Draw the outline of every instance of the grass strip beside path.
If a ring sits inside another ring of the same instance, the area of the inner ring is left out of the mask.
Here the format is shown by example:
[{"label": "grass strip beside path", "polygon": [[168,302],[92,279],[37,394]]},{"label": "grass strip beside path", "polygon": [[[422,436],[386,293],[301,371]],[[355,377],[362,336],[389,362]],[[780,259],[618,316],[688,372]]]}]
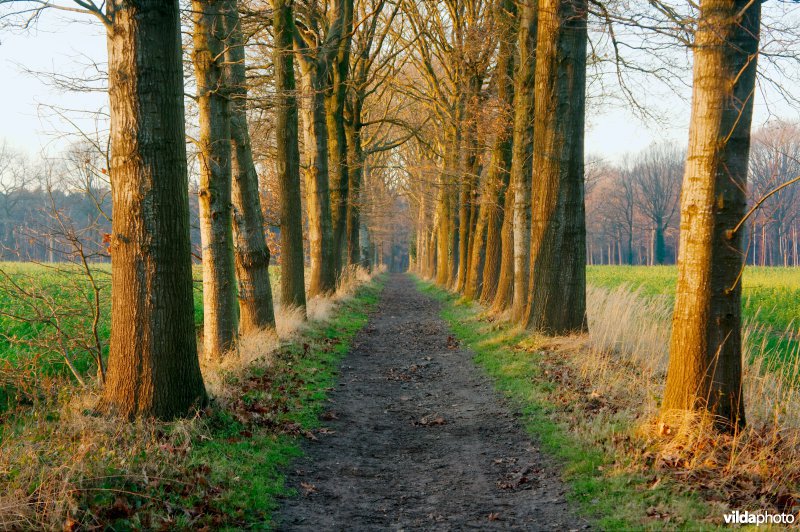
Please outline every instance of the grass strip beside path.
[{"label": "grass strip beside path", "polygon": [[474,361],[493,378],[496,388],[507,397],[520,416],[520,421],[537,444],[556,460],[570,489],[569,497],[579,505],[583,514],[599,528],[605,530],[714,530],[718,528],[709,518],[721,519],[700,498],[669,479],[655,479],[647,471],[626,470],[626,457],[615,443],[620,439],[632,440],[629,436],[635,429],[632,425],[592,426],[602,419],[582,416],[582,396],[571,394],[558,379],[558,361],[549,360],[546,352],[531,348],[531,342],[537,342],[530,333],[509,327],[505,322],[486,320],[482,308],[426,281],[418,280],[419,289],[443,303],[442,316],[448,323],[457,339],[475,353]]}]

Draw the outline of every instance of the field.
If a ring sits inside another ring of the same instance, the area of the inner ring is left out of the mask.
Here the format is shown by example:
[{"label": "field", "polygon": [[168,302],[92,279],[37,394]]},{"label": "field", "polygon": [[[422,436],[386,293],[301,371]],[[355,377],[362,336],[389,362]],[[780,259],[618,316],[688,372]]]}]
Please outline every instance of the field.
[{"label": "field", "polygon": [[[92,267],[92,280],[77,266],[61,264],[10,263],[0,263],[0,413],[7,410],[10,404],[36,401],[40,390],[47,388],[53,380],[64,379],[74,380],[97,373],[96,353],[100,353],[104,360],[107,355],[110,326],[110,266],[106,264]],[[195,322],[198,328],[202,325],[202,295],[201,268],[194,267],[194,294]],[[273,276],[277,276],[277,268],[273,268]],[[97,288],[97,299],[93,282]]]},{"label": "field", "polygon": [[[94,331],[95,294],[91,280],[77,267],[61,265],[0,263],[0,388],[0,412],[7,410],[9,403],[36,401],[37,390],[45,389],[51,379],[73,379],[97,372],[96,353],[107,356],[107,342],[110,330],[110,269],[107,264],[93,268],[93,277],[99,293],[99,311]],[[748,268],[744,275],[744,314],[752,343],[759,343],[759,351],[770,352],[772,360],[794,360],[800,348],[797,331],[798,304],[800,300],[800,270],[788,268]],[[665,298],[669,303],[673,300],[677,269],[672,266],[650,267],[594,266],[588,268],[588,281],[591,285],[607,288],[626,286],[647,298]],[[201,270],[195,268],[195,320],[198,327],[202,324]]]},{"label": "field", "polygon": [[[747,267],[743,276],[743,316],[753,344],[758,344],[758,349],[770,353],[774,359],[785,361],[796,357],[800,348],[798,337],[798,318],[800,314],[800,268]],[[615,288],[624,285],[646,297],[665,298],[671,304],[674,300],[674,294],[678,269],[674,266],[589,266],[587,272],[587,282],[592,285],[607,288]]]}]

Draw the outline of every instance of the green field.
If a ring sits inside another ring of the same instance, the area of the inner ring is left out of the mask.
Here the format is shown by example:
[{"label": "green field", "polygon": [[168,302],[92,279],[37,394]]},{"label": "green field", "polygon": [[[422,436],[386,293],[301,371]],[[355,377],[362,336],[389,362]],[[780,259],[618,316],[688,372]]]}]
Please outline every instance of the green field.
[{"label": "green field", "polygon": [[[9,404],[34,400],[37,390],[47,385],[48,378],[74,378],[65,361],[64,352],[68,354],[73,365],[81,375],[94,375],[97,369],[90,349],[97,345],[92,329],[95,298],[91,282],[83,270],[76,266],[61,264],[0,263],[0,412],[7,411]],[[110,327],[110,266],[105,264],[93,266],[92,273],[100,292],[100,311],[97,330],[103,355],[107,356]],[[202,324],[202,299],[201,268],[194,267],[194,301],[195,323],[199,328]],[[271,274],[277,278],[278,268],[272,268]]]},{"label": "green field", "polygon": [[[747,267],[743,276],[743,314],[745,322],[752,328],[752,340],[758,344],[759,348],[784,361],[796,357],[800,346],[798,339],[798,319],[800,315],[800,268]],[[673,302],[678,269],[673,266],[590,266],[587,270],[587,283],[606,288],[614,288],[625,285],[647,297],[664,297]]]}]

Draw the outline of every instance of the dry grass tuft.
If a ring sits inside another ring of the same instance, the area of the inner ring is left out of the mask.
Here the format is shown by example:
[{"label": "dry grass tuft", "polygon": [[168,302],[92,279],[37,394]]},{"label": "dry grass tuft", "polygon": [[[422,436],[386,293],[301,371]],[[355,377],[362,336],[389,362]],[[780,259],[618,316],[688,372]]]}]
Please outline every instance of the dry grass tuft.
[{"label": "dry grass tuft", "polygon": [[[590,287],[588,291],[589,335],[556,339],[533,338],[531,347],[543,352],[543,370],[547,378],[558,384],[555,401],[571,412],[579,410],[582,415],[573,417],[574,429],[581,437],[605,448],[617,457],[616,466],[655,475],[654,483],[665,477],[678,480],[690,490],[698,490],[706,500],[722,508],[785,512],[800,501],[800,362],[797,356],[783,356],[794,362],[779,366],[774,363],[776,353],[769,351],[764,341],[754,342],[765,333],[747,325],[745,335],[746,359],[752,361],[744,367],[745,401],[749,426],[737,435],[720,434],[713,429],[714,420],[702,415],[683,412],[662,414],[660,406],[668,359],[671,308],[665,299],[645,297],[624,287],[612,290]],[[629,427],[620,433],[619,426]]]}]

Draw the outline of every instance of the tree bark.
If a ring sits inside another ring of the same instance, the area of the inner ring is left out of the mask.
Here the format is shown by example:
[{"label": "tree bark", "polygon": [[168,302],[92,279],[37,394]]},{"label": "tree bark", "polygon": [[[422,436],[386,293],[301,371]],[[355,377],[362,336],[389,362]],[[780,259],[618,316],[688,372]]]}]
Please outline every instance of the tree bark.
[{"label": "tree bark", "polygon": [[657,219],[655,223],[654,236],[654,263],[657,265],[665,264],[666,258],[665,227],[662,221]]},{"label": "tree bark", "polygon": [[508,186],[505,202],[506,213],[501,230],[501,259],[496,292],[492,307],[492,312],[499,313],[505,311],[511,306],[513,296],[514,274],[514,247],[513,216],[509,210],[514,204],[515,200],[514,196],[515,188],[513,182]]},{"label": "tree bark", "polygon": [[305,312],[306,305],[300,172],[300,163],[298,129],[298,111],[293,55],[294,16],[292,0],[273,0],[273,21],[274,43],[273,58],[276,93],[276,165],[280,203],[281,257],[280,281],[281,285],[280,296],[282,305],[287,308],[300,308]]},{"label": "tree bark", "polygon": [[439,174],[436,219],[437,219],[436,236],[436,283],[442,286],[447,286],[450,275],[450,265],[449,254],[451,234],[451,224],[449,223],[451,216],[449,185],[445,169]]},{"label": "tree bark", "polygon": [[585,256],[586,248],[584,194],[584,143],[587,28],[587,0],[540,0],[539,5],[536,59],[534,155],[533,165],[537,173],[532,194],[536,199],[531,218],[530,267],[528,311],[524,321],[532,329],[547,334],[567,334],[586,330]]},{"label": "tree bark", "polygon": [[204,341],[204,356],[211,359],[219,358],[234,347],[237,334],[236,278],[233,246],[231,188],[231,134],[229,94],[224,83],[224,67],[225,33],[222,2],[218,0],[192,0],[192,12],[194,27],[193,39],[194,43],[193,60],[197,85],[197,100],[200,130],[198,142],[199,150],[199,208],[203,263]]},{"label": "tree bark", "polygon": [[308,233],[310,252],[310,281],[308,291],[308,297],[329,294],[336,290],[336,273],[334,264],[333,235],[329,190],[328,143],[324,92],[325,88],[324,75],[318,72],[318,67],[302,60],[303,97],[306,103],[303,109],[306,160],[308,165],[305,176],[308,223]]},{"label": "tree bark", "polygon": [[114,215],[110,251],[112,255],[112,324],[107,382],[99,409],[122,417],[151,416],[167,419],[186,414],[205,403],[206,396],[198,361],[193,314],[191,258],[179,6],[177,1],[149,0],[112,0],[106,10],[111,21],[108,27],[109,84],[112,197]]},{"label": "tree bark", "polygon": [[538,0],[525,0],[521,7],[518,40],[519,63],[515,76],[515,105],[512,153],[511,182],[514,187],[513,220],[513,285],[511,303],[511,321],[519,322],[523,320],[528,301],[529,272],[530,268],[531,194],[533,162],[534,123],[536,119],[535,90],[537,52],[536,48],[538,27]]},{"label": "tree bark", "polygon": [[[481,204],[481,210],[476,228],[472,257],[473,264],[467,287],[467,297],[478,297],[483,301],[492,301],[496,292],[501,260],[501,231],[504,219],[506,192],[509,184],[512,159],[513,124],[509,125],[504,124],[497,133],[493,143],[489,169],[487,173],[485,189]],[[514,45],[512,40],[516,32],[516,7],[514,1],[500,0],[498,8],[500,42],[495,76],[498,102],[504,111],[514,109]],[[482,225],[485,236],[480,233]]]},{"label": "tree bark", "polygon": [[302,108],[307,168],[305,177],[310,257],[310,275],[308,296],[325,295],[336,291],[337,275],[334,259],[333,234],[329,181],[329,149],[325,99],[331,67],[335,59],[343,33],[343,26],[346,10],[342,0],[336,0],[333,4],[328,33],[321,43],[306,41],[304,36],[294,27],[295,47],[300,66],[304,104]]},{"label": "tree bark", "polygon": [[360,102],[354,102],[351,121],[346,127],[348,155],[349,201],[347,202],[346,219],[347,249],[348,265],[363,265],[360,238],[360,212],[361,186],[363,177],[364,161],[361,134],[361,107]]},{"label": "tree bark", "polygon": [[349,200],[350,184],[348,158],[348,143],[345,127],[344,113],[350,62],[350,55],[353,14],[353,0],[344,0],[342,4],[343,10],[343,35],[338,46],[338,51],[331,69],[331,85],[326,98],[326,120],[328,132],[328,140],[332,226],[333,265],[336,277],[340,276],[345,260],[347,228],[347,216]]},{"label": "tree bark", "polygon": [[258,176],[253,158],[251,141],[247,121],[247,86],[244,41],[238,13],[238,1],[228,0],[225,7],[225,29],[227,40],[225,50],[225,62],[227,83],[230,93],[230,125],[232,149],[232,171],[233,231],[235,247],[235,268],[238,281],[239,320],[239,332],[244,334],[275,327],[275,319],[271,283],[269,274],[270,252],[266,242],[264,221],[261,207]]},{"label": "tree bark", "polygon": [[[455,290],[464,294],[467,279],[468,267],[471,255],[472,241],[477,220],[477,212],[476,197],[478,177],[480,173],[478,151],[477,116],[469,116],[465,128],[460,163],[460,184],[458,212],[459,227],[458,244],[458,262],[455,266],[456,270]],[[480,76],[471,76],[467,88],[470,98],[466,103],[473,108],[477,108],[482,100],[480,92],[484,79]]]},{"label": "tree bark", "polygon": [[721,429],[734,430],[745,425],[741,372],[741,271],[743,267],[742,228],[736,230],[746,208],[746,184],[760,23],[760,3],[747,0],[703,0],[700,7],[700,17],[695,43],[693,98],[687,159],[681,203],[681,226],[679,250],[679,271],[670,348],[670,357],[663,407],[665,413],[676,410],[706,410],[715,416]]}]

